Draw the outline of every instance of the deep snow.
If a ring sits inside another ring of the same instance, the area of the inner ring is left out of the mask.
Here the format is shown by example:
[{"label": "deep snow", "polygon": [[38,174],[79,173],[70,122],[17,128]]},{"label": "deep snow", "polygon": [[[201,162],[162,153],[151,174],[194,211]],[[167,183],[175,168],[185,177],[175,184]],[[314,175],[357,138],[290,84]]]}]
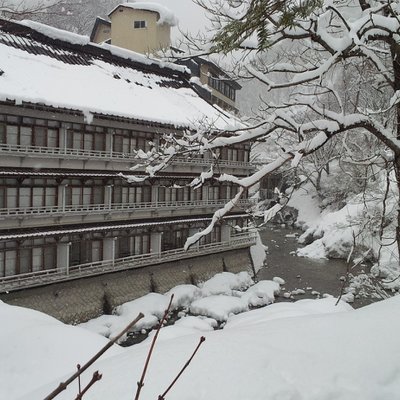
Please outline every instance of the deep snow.
[{"label": "deep snow", "polygon": [[[142,399],[153,399],[163,392],[192,353],[201,336],[206,336],[206,341],[191,364],[171,391],[167,398],[178,400],[204,399],[259,400],[348,400],[352,399],[375,400],[396,399],[400,390],[400,350],[396,333],[400,328],[400,319],[396,318],[400,305],[400,295],[358,310],[343,302],[335,307],[336,299],[304,300],[293,303],[280,303],[229,317],[224,329],[213,331],[215,320],[205,317],[185,317],[173,326],[163,328],[152,359],[142,392]],[[67,326],[41,313],[0,303],[0,320],[5,321],[0,330],[0,355],[2,362],[0,368],[0,399],[39,400],[52,391],[62,379],[75,371],[77,362],[82,364],[106,342],[105,338],[77,327]],[[114,347],[83,376],[83,383],[88,381],[93,371],[98,370],[104,375],[85,396],[86,400],[132,399],[150,343],[148,339],[140,344],[127,348]],[[198,288],[185,285],[177,287],[178,301],[189,303],[199,295]],[[140,304],[143,309],[161,309],[165,306],[164,295],[142,297]],[[214,278],[214,287],[227,292],[237,276],[226,275],[226,285],[221,285],[222,277]],[[78,385],[72,384],[58,399],[72,399],[76,394]],[[123,309],[132,309],[133,305],[128,303]],[[229,297],[226,293],[211,297]]]}]

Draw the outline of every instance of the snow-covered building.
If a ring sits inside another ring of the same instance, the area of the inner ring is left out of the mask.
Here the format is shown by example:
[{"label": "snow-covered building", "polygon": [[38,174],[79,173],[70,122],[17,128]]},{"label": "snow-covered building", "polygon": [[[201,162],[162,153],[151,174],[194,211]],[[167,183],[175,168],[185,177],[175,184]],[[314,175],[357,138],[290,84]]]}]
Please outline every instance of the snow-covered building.
[{"label": "snow-covered building", "polygon": [[[177,25],[178,21],[172,12],[167,8],[155,2],[129,2],[118,5],[108,15],[108,19],[97,17],[90,36],[90,40],[95,43],[107,43],[144,54],[153,53],[170,49],[171,40],[170,35],[171,27]],[[196,90],[206,100],[226,110],[237,111],[236,104],[236,92],[241,89],[241,85],[218,66],[210,57],[202,56],[193,56],[178,63],[189,67]],[[171,47],[172,54],[179,54],[180,50]]]},{"label": "snow-covered building", "polygon": [[177,25],[177,20],[173,13],[168,9],[160,4],[147,2],[127,2],[119,5],[109,12],[108,16],[109,20],[98,17],[95,22],[91,35],[91,41],[97,43],[108,42],[113,45],[144,54],[168,49],[170,45],[170,33],[171,27]]},{"label": "snow-covered building", "polygon": [[192,77],[192,82],[201,96],[213,104],[215,104],[225,110],[237,112],[236,99],[237,91],[243,87],[234,79],[233,79],[214,62],[210,58],[209,56],[194,56],[190,58],[180,61],[179,64],[184,65],[190,69]]},{"label": "snow-covered building", "polygon": [[[244,200],[226,220],[187,252],[182,249],[186,238],[209,223],[212,214],[237,192],[237,188],[229,183],[210,182],[195,191],[189,184],[200,173],[208,169],[213,161],[203,154],[190,158],[175,157],[169,166],[149,179],[130,183],[131,168],[141,163],[137,151],[146,153],[153,146],[159,146],[165,134],[178,136],[185,130],[195,130],[200,121],[223,129],[236,121],[200,98],[189,84],[190,75],[184,67],[156,62],[135,53],[105,44],[92,44],[88,38],[27,21],[19,23],[0,20],[0,292],[4,292],[161,263],[176,260],[248,247],[253,244],[255,238],[235,231],[232,227],[241,223],[248,200]],[[246,177],[251,169],[248,145],[237,145],[222,150],[217,164],[221,171]],[[140,166],[134,174],[145,175]]]}]

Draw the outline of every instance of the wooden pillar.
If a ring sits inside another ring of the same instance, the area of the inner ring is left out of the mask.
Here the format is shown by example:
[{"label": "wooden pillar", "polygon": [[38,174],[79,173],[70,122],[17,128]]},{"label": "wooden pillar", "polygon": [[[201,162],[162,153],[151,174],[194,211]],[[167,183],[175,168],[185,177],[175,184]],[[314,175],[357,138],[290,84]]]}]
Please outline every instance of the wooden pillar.
[{"label": "wooden pillar", "polygon": [[161,253],[162,233],[160,232],[152,232],[150,238],[150,253],[154,253],[157,254]]},{"label": "wooden pillar", "polygon": [[63,270],[67,270],[66,271],[68,275],[70,260],[70,249],[71,243],[69,242],[59,242],[57,245],[57,269]]}]

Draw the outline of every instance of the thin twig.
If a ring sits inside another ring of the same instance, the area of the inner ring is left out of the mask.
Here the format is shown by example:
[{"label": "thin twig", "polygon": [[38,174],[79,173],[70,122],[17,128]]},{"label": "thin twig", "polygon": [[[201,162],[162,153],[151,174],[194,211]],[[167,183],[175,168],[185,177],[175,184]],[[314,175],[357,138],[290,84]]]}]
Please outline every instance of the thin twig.
[{"label": "thin twig", "polygon": [[145,316],[141,313],[139,313],[135,320],[130,323],[123,331],[111,340],[97,353],[85,364],[75,373],[68,379],[64,382],[61,382],[57,388],[46,397],[45,396],[44,400],[49,400],[53,399],[60,393],[66,389],[68,385],[72,382],[78,377],[98,359],[102,355],[114,344],[127,332],[141,319]]},{"label": "thin twig", "polygon": [[[78,389],[79,389],[78,393],[81,394],[81,377],[79,374],[78,379]],[[80,364],[77,364],[77,370],[79,371],[81,368]]]},{"label": "thin twig", "polygon": [[83,390],[83,391],[79,393],[75,399],[76,400],[80,400],[82,399],[84,394],[98,381],[101,380],[102,376],[98,371],[94,371],[93,375],[91,380]]},{"label": "thin twig", "polygon": [[170,301],[167,308],[164,313],[162,320],[161,320],[159,325],[154,336],[147,356],[142,374],[139,382],[137,382],[137,390],[135,396],[135,400],[138,400],[140,395],[141,390],[144,385],[144,380],[152,353],[161,328],[168,314],[172,304],[172,301],[174,296],[172,293]]},{"label": "thin twig", "polygon": [[192,360],[202,344],[205,340],[206,340],[204,336],[202,336],[197,346],[192,355],[189,359],[185,364],[181,370],[163,394],[158,396],[158,400],[165,400],[165,397],[169,391],[174,385],[188,366]]}]

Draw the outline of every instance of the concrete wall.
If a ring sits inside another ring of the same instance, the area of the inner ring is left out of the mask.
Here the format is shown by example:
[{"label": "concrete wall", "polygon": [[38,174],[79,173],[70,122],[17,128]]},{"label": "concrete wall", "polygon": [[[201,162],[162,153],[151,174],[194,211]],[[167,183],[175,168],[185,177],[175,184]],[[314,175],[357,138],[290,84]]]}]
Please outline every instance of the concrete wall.
[{"label": "concrete wall", "polygon": [[155,266],[142,268],[50,285],[43,287],[23,290],[0,295],[0,300],[12,305],[16,305],[34,309],[44,312],[66,323],[79,323],[106,313],[110,313],[111,309],[123,303],[142,296],[152,291],[163,293],[179,284],[190,283],[196,284],[208,279],[218,272],[227,271],[233,272],[248,271],[252,274],[252,267],[249,249],[242,249],[163,264]]}]

